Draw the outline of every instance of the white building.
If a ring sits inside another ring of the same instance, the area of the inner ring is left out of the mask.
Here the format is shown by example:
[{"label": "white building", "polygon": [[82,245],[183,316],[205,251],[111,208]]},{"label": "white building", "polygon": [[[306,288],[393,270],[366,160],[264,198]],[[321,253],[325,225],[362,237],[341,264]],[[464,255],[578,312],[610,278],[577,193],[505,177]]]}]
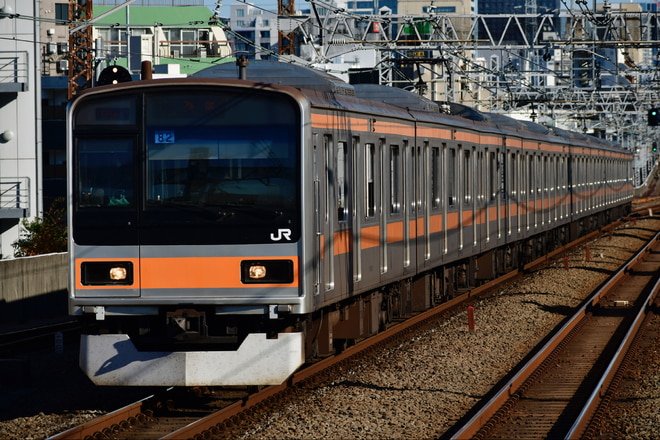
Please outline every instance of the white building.
[{"label": "white building", "polygon": [[0,258],[11,258],[14,254],[12,244],[19,238],[21,219],[42,215],[42,199],[40,187],[41,135],[40,47],[41,43],[39,36],[40,22],[32,18],[39,15],[38,0],[4,0],[0,7]]},{"label": "white building", "polygon": [[249,58],[260,60],[271,59],[273,53],[277,54],[278,36],[278,18],[276,13],[253,7],[249,4],[235,3],[230,6],[230,18],[231,28],[240,38],[234,38],[235,55],[246,54]]}]

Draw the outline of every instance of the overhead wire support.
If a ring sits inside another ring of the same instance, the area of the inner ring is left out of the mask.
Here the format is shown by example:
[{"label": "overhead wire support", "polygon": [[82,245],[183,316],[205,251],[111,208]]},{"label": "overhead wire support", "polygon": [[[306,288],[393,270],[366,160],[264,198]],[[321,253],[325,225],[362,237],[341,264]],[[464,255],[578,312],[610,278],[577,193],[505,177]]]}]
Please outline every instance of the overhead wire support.
[{"label": "overhead wire support", "polygon": [[80,91],[92,86],[94,65],[94,46],[92,36],[92,27],[93,23],[123,8],[128,6],[136,0],[125,0],[125,2],[93,18],[93,0],[69,0],[69,73],[68,98],[71,99]]},{"label": "overhead wire support", "polygon": [[[550,123],[557,122],[557,116],[566,117],[561,123],[572,124],[570,114],[583,114],[577,109],[578,102],[586,102],[590,107],[590,112],[601,117],[592,126],[608,124],[606,115],[613,114],[617,120],[638,120],[650,103],[643,96],[653,96],[660,87],[649,79],[660,77],[656,72],[660,67],[647,65],[645,51],[654,51],[660,43],[660,21],[658,12],[607,3],[596,11],[579,5],[581,10],[543,10],[532,0],[525,0],[523,14],[501,15],[446,14],[398,15],[388,12],[371,15],[358,15],[332,5],[325,0],[310,0],[314,7],[311,15],[319,25],[306,28],[310,35],[305,50],[296,61],[312,66],[323,66],[331,60],[360,51],[375,51],[376,67],[380,84],[421,90],[420,85],[428,84],[428,97],[435,100],[467,100],[468,105],[476,105],[493,112],[523,111],[531,103],[538,114],[549,115]],[[409,67],[404,74],[402,66],[423,66],[427,77],[422,81]],[[305,16],[296,16],[302,28]]]},{"label": "overhead wire support", "polygon": [[94,58],[93,52],[92,29],[91,25],[83,26],[79,26],[80,22],[86,23],[90,22],[92,15],[92,0],[69,0],[69,27],[70,31],[69,36],[68,83],[68,99],[72,99],[80,90],[91,87],[92,83],[93,62]]},{"label": "overhead wire support", "polygon": [[295,55],[295,27],[291,25],[291,20],[288,18],[295,16],[295,5],[294,0],[278,0],[278,20],[279,24],[278,29],[278,51],[280,55]]}]

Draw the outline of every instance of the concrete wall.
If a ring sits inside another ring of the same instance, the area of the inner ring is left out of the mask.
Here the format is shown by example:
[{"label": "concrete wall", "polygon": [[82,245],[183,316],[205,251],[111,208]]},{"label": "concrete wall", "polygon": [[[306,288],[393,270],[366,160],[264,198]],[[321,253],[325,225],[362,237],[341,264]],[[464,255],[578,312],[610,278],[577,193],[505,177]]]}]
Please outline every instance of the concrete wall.
[{"label": "concrete wall", "polygon": [[651,195],[658,184],[658,180],[660,177],[660,167],[657,161],[653,169],[649,174],[642,185],[634,189],[634,196],[638,198],[645,197]]},{"label": "concrete wall", "polygon": [[20,258],[0,261],[0,327],[5,325],[64,316],[67,314],[67,288],[68,278],[67,263],[68,253],[58,253],[32,257]]}]

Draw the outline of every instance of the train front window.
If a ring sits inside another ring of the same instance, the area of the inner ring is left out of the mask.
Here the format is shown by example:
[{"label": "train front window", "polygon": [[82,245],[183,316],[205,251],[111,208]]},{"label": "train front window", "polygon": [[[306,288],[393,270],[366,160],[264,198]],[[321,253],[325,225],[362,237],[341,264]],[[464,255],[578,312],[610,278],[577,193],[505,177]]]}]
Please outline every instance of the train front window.
[{"label": "train front window", "polygon": [[294,237],[298,234],[299,212],[298,207],[297,111],[292,101],[271,95],[252,93],[211,94],[187,92],[173,95],[149,95],[146,100],[146,113],[145,222],[150,223],[220,229],[225,232],[212,231],[212,235],[222,234],[226,238],[218,241],[237,240],[260,242],[270,242],[279,229],[291,230]]},{"label": "train front window", "polygon": [[134,152],[134,142],[130,139],[83,139],[78,140],[77,195],[76,201],[77,208],[87,210],[101,208],[121,209],[129,207],[135,203],[134,196],[133,160]]},{"label": "train front window", "polygon": [[[260,139],[250,132],[236,132],[225,128],[222,140],[212,139],[217,136],[207,130],[199,130],[194,133],[184,133],[187,129],[171,134],[179,141],[150,144],[148,153],[146,198],[148,209],[157,209],[163,206],[195,207],[214,212],[217,207],[238,208],[260,208],[251,212],[260,216],[269,209],[274,213],[294,209],[296,192],[294,178],[295,165],[290,157],[287,145],[277,139],[283,136],[275,126],[269,130],[270,140]],[[154,134],[154,138],[158,138],[159,134]]]}]

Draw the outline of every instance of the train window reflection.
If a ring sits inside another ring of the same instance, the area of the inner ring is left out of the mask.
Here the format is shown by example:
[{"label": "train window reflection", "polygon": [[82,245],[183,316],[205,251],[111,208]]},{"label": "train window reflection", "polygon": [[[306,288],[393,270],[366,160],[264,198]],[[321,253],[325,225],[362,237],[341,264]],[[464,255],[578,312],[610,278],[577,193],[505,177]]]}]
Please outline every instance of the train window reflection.
[{"label": "train window reflection", "polygon": [[78,140],[77,168],[78,172],[76,181],[77,191],[76,196],[77,208],[89,209],[100,208],[125,208],[133,205],[134,183],[133,173],[134,143],[132,139],[83,139]]},{"label": "train window reflection", "polygon": [[212,133],[198,129],[193,132],[182,128],[176,134],[177,142],[172,144],[149,143],[147,174],[147,201],[149,207],[154,208],[166,203],[214,208],[220,206],[249,206],[282,210],[295,210],[296,189],[295,184],[295,157],[290,148],[290,139],[277,130],[270,130],[269,139],[261,139],[254,133],[231,133],[225,130],[222,140]]},{"label": "train window reflection", "polygon": [[287,224],[297,217],[297,166],[297,111],[292,101],[265,96],[231,93],[205,94],[192,92],[162,96],[150,95],[147,102],[145,209],[151,212],[165,211],[178,214],[167,217],[172,222],[249,225],[271,223],[275,220]]}]

